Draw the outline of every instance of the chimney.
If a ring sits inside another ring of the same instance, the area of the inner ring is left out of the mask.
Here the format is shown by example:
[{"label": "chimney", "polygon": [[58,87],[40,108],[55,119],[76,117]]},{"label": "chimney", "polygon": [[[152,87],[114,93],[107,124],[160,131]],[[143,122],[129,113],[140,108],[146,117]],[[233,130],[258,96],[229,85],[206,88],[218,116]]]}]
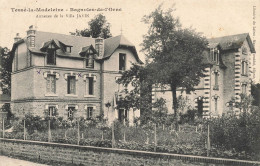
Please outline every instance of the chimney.
[{"label": "chimney", "polygon": [[104,53],[104,39],[100,37],[99,37],[95,39],[95,48],[98,53],[98,57],[103,57]]},{"label": "chimney", "polygon": [[20,38],[19,33],[17,33],[15,39],[14,37],[14,42],[16,42],[20,40],[21,40],[21,36]]},{"label": "chimney", "polygon": [[29,30],[27,32],[27,38],[29,46],[30,47],[35,47],[35,37],[36,31],[34,26],[32,24],[29,28]]}]

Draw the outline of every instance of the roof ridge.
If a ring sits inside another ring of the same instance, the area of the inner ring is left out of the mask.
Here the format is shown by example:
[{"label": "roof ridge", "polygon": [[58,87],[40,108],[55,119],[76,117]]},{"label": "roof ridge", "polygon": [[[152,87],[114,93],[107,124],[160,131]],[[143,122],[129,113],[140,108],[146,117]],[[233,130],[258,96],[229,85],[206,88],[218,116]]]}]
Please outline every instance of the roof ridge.
[{"label": "roof ridge", "polygon": [[92,37],[79,36],[68,34],[59,33],[51,32],[41,31],[36,31],[36,35],[37,33],[38,32],[48,33],[51,34],[55,34],[67,36],[76,37],[85,38],[96,39]]},{"label": "roof ridge", "polygon": [[214,37],[214,38],[213,37],[209,38],[207,38],[208,40],[212,39],[223,38],[224,37],[228,37],[242,35],[246,35],[244,34],[249,35],[249,33],[238,33],[240,34],[227,35],[218,37]]}]

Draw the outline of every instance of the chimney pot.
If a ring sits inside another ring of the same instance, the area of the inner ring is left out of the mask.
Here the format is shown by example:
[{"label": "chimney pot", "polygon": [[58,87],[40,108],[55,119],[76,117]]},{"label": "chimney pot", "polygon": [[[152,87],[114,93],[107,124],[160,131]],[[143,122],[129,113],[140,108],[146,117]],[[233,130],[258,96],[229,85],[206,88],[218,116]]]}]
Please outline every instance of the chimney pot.
[{"label": "chimney pot", "polygon": [[31,25],[30,27],[29,25],[29,30],[27,32],[27,38],[29,46],[30,47],[35,47],[35,37],[36,31],[33,25]]},{"label": "chimney pot", "polygon": [[16,35],[14,39],[14,42],[18,42],[17,41],[21,40],[21,36],[20,38],[19,33],[16,33]]}]

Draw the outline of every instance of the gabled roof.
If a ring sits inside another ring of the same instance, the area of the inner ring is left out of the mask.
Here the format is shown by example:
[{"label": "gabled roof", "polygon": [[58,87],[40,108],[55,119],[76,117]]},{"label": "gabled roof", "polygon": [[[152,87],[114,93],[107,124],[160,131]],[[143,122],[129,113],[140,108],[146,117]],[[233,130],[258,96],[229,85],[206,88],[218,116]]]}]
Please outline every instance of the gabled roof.
[{"label": "gabled roof", "polygon": [[[82,49],[82,47],[90,46],[95,44],[95,39],[90,37],[75,36],[71,35],[67,35],[55,33],[48,32],[36,31],[35,48],[35,50],[39,50],[44,44],[45,43],[51,40],[52,41],[53,39],[58,46],[61,43],[67,46],[73,47],[70,54],[66,54],[66,56],[76,57],[80,57],[79,53]],[[61,54],[61,52],[58,53]]]},{"label": "gabled roof", "polygon": [[127,48],[131,50],[134,55],[136,59],[139,63],[144,63],[139,59],[135,46],[122,35],[120,35],[118,36],[109,38],[105,40],[104,45],[105,46],[104,49],[104,54],[103,59],[107,59],[108,58],[114,53],[117,48]]},{"label": "gabled roof", "polygon": [[242,33],[244,34],[240,34],[234,35],[221,37],[208,39],[209,43],[209,48],[216,48],[214,47],[218,46],[223,50],[228,50],[241,48],[241,47],[246,39],[248,43],[250,48],[251,53],[255,53],[255,49],[250,37],[248,33]]},{"label": "gabled roof", "polygon": [[[81,58],[83,57],[79,54],[85,51],[85,50],[90,48],[94,48],[95,44],[95,38],[69,35],[47,32],[40,31],[36,31],[35,46],[34,48],[29,48],[30,51],[37,54],[46,54],[44,50],[49,44],[53,44],[57,46],[58,50],[57,51],[57,55],[74,58]],[[104,40],[104,53],[103,57],[98,57],[99,60],[106,59],[110,58],[110,57],[114,52],[117,48],[125,48],[130,50],[134,55],[136,59],[139,63],[142,63],[138,56],[135,46],[130,42],[124,37],[124,36],[120,35],[118,36],[109,38]],[[12,52],[15,50],[18,45],[24,42],[27,43],[27,39],[25,38],[15,43],[14,43],[13,47]],[[67,53],[63,51],[60,51],[64,48],[60,46],[67,46],[72,47],[71,53]]]},{"label": "gabled roof", "polygon": [[84,47],[83,47],[81,51],[78,53],[82,56],[84,56],[84,53],[86,53],[90,51],[93,53],[91,54],[97,54],[97,52],[92,45]]}]

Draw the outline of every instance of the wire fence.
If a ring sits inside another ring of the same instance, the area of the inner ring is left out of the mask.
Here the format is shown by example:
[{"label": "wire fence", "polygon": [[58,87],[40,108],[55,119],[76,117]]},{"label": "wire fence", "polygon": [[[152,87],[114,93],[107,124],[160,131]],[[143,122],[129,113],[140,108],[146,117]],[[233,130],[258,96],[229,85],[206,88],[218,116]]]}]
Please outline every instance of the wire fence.
[{"label": "wire fence", "polygon": [[6,120],[2,120],[1,124],[2,128],[1,134],[1,138],[20,139],[38,141],[63,143],[103,147],[118,148],[139,150],[152,151],[169,152],[187,154],[195,154],[190,150],[203,149],[201,152],[195,152],[199,155],[206,155],[205,136],[205,131],[202,126],[182,125],[179,127],[179,131],[175,131],[173,126],[166,126],[163,124],[151,124],[143,126],[138,125],[130,126],[120,121],[114,121],[111,125],[107,125],[106,121],[100,122],[87,121],[82,119],[74,120],[75,121],[52,119],[28,119],[23,119],[10,122]]}]

